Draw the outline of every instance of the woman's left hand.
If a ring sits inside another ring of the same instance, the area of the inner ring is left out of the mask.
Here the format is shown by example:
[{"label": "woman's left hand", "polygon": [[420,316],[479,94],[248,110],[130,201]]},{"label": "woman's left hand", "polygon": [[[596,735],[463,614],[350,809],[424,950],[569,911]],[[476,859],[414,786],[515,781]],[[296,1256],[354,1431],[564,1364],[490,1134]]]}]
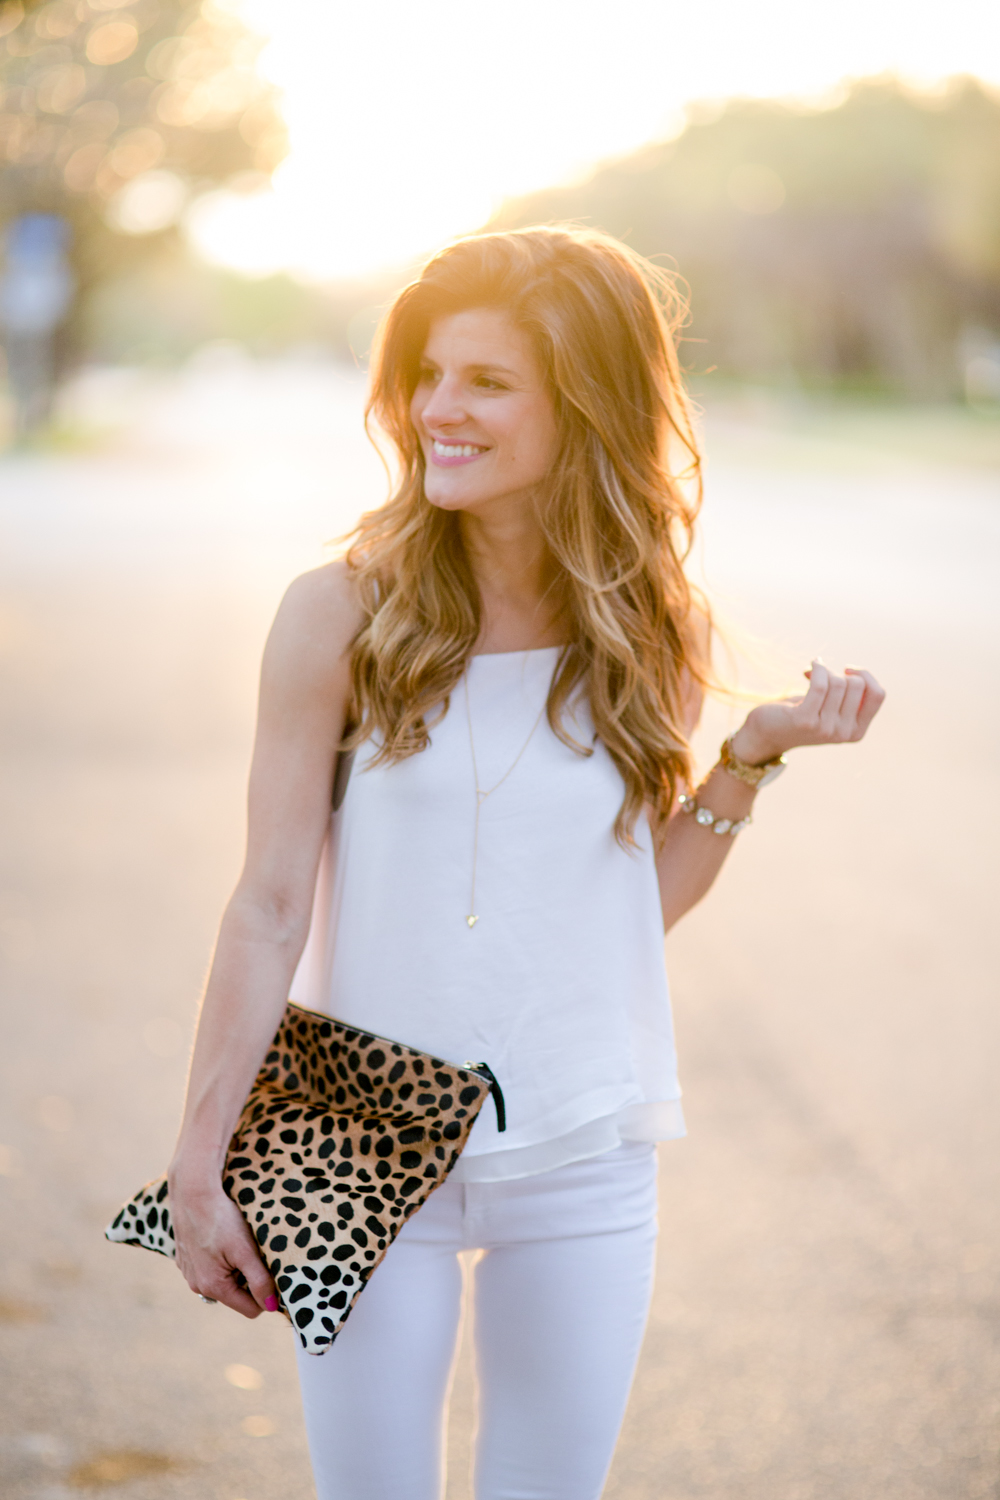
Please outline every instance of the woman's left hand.
[{"label": "woman's left hand", "polygon": [[730,739],[734,755],[751,764],[762,764],[795,747],[856,742],[862,739],[885,698],[885,691],[869,671],[848,666],[843,676],[833,673],[817,658],[805,674],[810,679],[808,691],[802,696],[760,704],[751,711],[744,724]]}]

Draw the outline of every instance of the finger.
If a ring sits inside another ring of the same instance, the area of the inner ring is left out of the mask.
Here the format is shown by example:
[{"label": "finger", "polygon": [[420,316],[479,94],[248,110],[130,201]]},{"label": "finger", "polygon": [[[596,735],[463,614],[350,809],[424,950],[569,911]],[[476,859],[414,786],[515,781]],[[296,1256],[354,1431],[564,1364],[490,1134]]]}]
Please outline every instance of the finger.
[{"label": "finger", "polygon": [[805,674],[809,679],[809,687],[800,706],[810,713],[818,713],[824,700],[829,683],[829,671],[817,656],[811,664],[809,671]]},{"label": "finger", "polygon": [[277,1311],[277,1288],[261,1258],[255,1237],[239,1209],[232,1205],[234,1211],[232,1227],[221,1248],[223,1260],[231,1273],[239,1273],[248,1285],[240,1291],[248,1291],[262,1311]]},{"label": "finger", "polygon": [[225,1306],[251,1320],[260,1316],[262,1310],[250,1294],[238,1286],[229,1272],[222,1271],[200,1279],[194,1289],[200,1295]]},{"label": "finger", "polygon": [[[261,1311],[277,1311],[277,1292],[274,1282],[261,1259],[255,1237],[237,1205],[229,1198],[225,1204],[230,1227],[219,1245],[219,1254],[225,1270],[236,1278],[237,1290],[243,1297],[249,1293]],[[246,1283],[245,1287],[239,1284],[241,1276]]]},{"label": "finger", "polygon": [[236,1267],[245,1279],[250,1294],[261,1311],[276,1311],[278,1304],[277,1288],[266,1267],[261,1260],[255,1244],[251,1240],[244,1253],[237,1258]]},{"label": "finger", "polygon": [[[274,1295],[275,1303],[273,1310],[277,1310],[277,1299],[270,1277],[260,1262],[255,1246],[249,1247],[241,1243],[213,1258],[197,1277],[190,1277],[189,1283],[195,1291],[225,1305],[251,1319],[270,1309],[266,1305],[267,1295]],[[251,1289],[248,1272],[255,1276],[261,1293],[260,1303]]]},{"label": "finger", "polygon": [[243,1231],[211,1252],[205,1251],[193,1258],[181,1248],[178,1257],[178,1264],[192,1290],[205,1297],[220,1302],[245,1316],[253,1318],[263,1311],[277,1311],[279,1300],[274,1282],[260,1259],[255,1242],[240,1218]]},{"label": "finger", "polygon": [[261,1259],[256,1242],[242,1215],[238,1214],[238,1230],[236,1235],[226,1240],[220,1250],[221,1267],[239,1298],[250,1298],[258,1311],[277,1311],[277,1288]]},{"label": "finger", "polygon": [[809,687],[797,707],[793,710],[794,720],[800,731],[810,736],[819,728],[821,713],[829,682],[829,671],[817,657],[811,665],[809,676]]},{"label": "finger", "polygon": [[820,730],[826,737],[836,738],[842,709],[847,689],[847,678],[831,672],[826,695],[820,713]]},{"label": "finger", "polygon": [[863,678],[855,673],[847,673],[845,677],[845,692],[842,700],[837,730],[837,738],[845,742],[858,738],[858,715],[865,696],[866,686]]},{"label": "finger", "polygon": [[865,693],[858,713],[856,738],[860,739],[885,700],[886,692],[873,674],[864,669],[849,667],[845,669],[849,675],[863,678],[865,685]]}]

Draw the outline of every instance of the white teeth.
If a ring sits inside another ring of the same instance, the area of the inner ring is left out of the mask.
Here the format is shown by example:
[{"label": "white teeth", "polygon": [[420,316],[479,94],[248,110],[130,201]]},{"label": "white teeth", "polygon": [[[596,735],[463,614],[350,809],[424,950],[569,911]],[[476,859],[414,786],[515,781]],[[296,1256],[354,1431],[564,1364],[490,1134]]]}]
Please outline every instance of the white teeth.
[{"label": "white teeth", "polygon": [[474,456],[486,450],[478,446],[472,445],[446,445],[434,439],[433,447],[436,454],[446,457],[467,456]]}]

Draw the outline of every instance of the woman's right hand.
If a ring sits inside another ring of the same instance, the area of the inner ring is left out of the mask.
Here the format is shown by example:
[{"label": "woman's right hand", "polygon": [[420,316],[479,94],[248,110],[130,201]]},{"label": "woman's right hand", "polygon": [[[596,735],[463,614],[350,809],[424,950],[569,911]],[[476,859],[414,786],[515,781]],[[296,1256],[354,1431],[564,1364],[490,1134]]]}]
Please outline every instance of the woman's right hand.
[{"label": "woman's right hand", "polygon": [[[221,1183],[185,1182],[183,1175],[171,1173],[169,1191],[178,1265],[193,1292],[229,1307],[248,1318],[256,1318],[263,1311],[278,1311],[277,1288],[261,1259],[255,1241],[241,1212],[223,1190]],[[248,1290],[238,1285],[234,1275],[239,1271],[245,1280]]]},{"label": "woman's right hand", "polygon": [[330,826],[334,766],[343,735],[350,692],[350,646],[363,619],[353,580],[344,563],[334,562],[293,582],[280,609],[264,653],[256,740],[250,777],[247,855],[243,871],[224,914],[197,1030],[181,1131],[168,1174],[178,1264],[192,1290],[252,1318],[277,1307],[276,1287],[262,1262],[251,1229],[221,1186],[223,1157],[253,1083],[278,1027],[309,928],[321,850]]}]

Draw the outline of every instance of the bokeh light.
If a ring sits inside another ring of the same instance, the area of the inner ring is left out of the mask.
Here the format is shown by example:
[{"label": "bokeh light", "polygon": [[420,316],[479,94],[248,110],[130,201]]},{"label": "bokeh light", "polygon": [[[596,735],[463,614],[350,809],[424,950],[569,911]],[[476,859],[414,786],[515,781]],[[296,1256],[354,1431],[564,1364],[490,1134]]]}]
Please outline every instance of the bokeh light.
[{"label": "bokeh light", "polygon": [[150,170],[141,173],[126,183],[109,205],[108,217],[113,226],[127,233],[139,235],[157,232],[175,221],[186,200],[187,188],[181,179],[174,173],[162,170]]}]

